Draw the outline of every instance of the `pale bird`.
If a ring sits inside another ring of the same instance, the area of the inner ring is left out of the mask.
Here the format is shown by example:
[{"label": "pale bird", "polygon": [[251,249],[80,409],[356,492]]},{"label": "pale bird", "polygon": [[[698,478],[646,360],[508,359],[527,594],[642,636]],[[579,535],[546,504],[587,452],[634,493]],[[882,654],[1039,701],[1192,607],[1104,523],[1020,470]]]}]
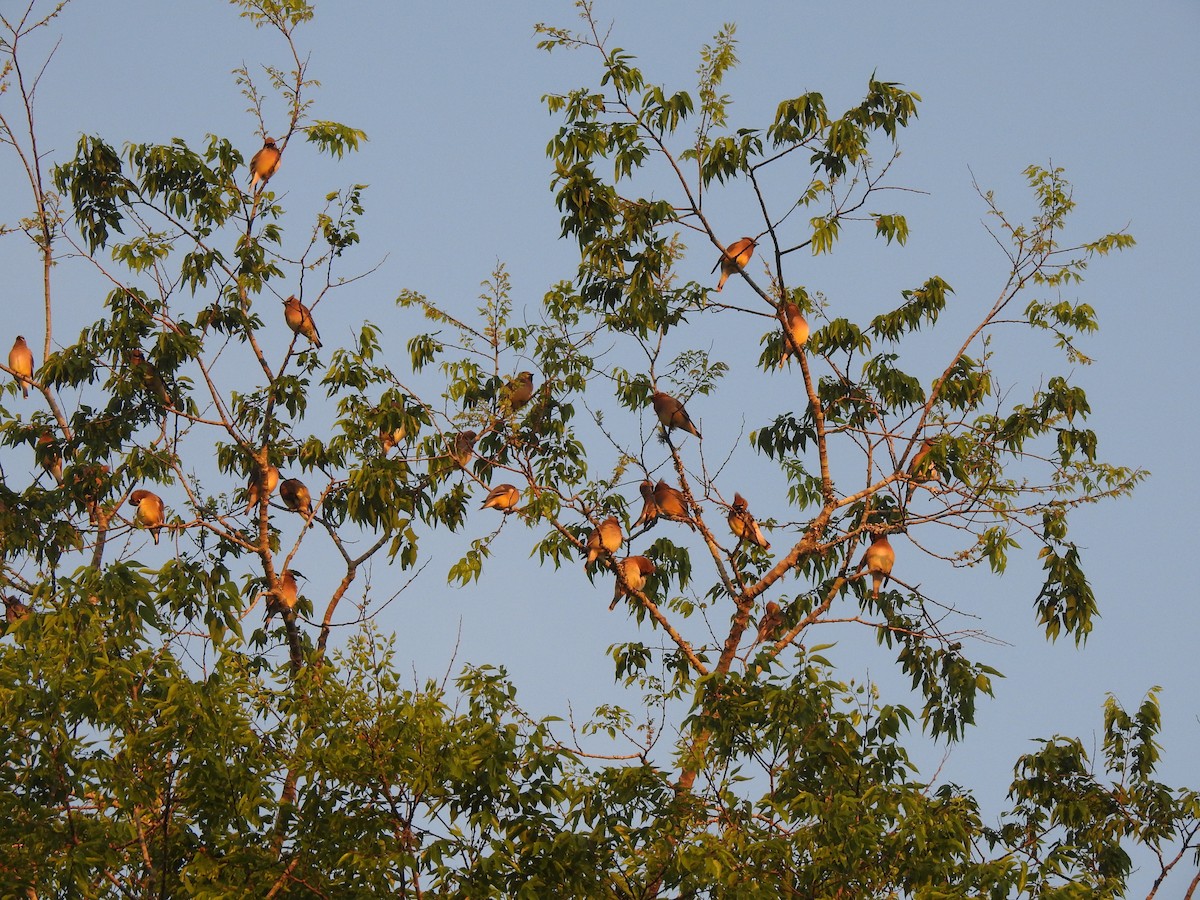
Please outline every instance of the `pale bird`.
[{"label": "pale bird", "polygon": [[872,597],[878,599],[881,587],[885,584],[891,574],[895,559],[895,553],[885,533],[874,535],[872,543],[865,553],[864,560],[868,571],[872,577]]},{"label": "pale bird", "polygon": [[280,477],[279,470],[274,465],[268,465],[264,471],[259,465],[255,464],[249,478],[247,486],[247,501],[246,514],[250,515],[262,500],[269,498],[278,485]]},{"label": "pale bird", "polygon": [[273,175],[278,168],[281,160],[281,152],[272,138],[266,137],[262,148],[253,155],[250,164],[250,190],[254,190],[256,184],[260,181],[265,185]]},{"label": "pale bird", "polygon": [[609,608],[610,612],[616,607],[622,597],[627,596],[633,591],[642,591],[645,586],[647,577],[656,571],[655,564],[647,557],[638,555],[628,557],[620,561],[617,565],[618,576],[614,592],[614,598]]},{"label": "pale bird", "polygon": [[719,265],[721,269],[721,275],[715,291],[721,291],[728,278],[733,274],[743,269],[751,259],[757,242],[751,237],[743,237],[727,247],[712,270],[714,273]]},{"label": "pale bird", "polygon": [[480,509],[493,508],[507,514],[515,510],[520,501],[521,495],[517,487],[508,483],[503,483],[491,488]]},{"label": "pale bird", "polygon": [[619,523],[615,516],[610,516],[599,524],[590,534],[586,543],[586,552],[585,569],[596,562],[601,556],[610,557],[618,551],[623,541],[623,537]]},{"label": "pale bird", "polygon": [[293,333],[306,337],[312,345],[319,349],[322,345],[311,311],[294,296],[290,296],[283,302],[286,322]]},{"label": "pale bird", "polygon": [[313,517],[313,510],[310,491],[303,482],[295,478],[289,478],[279,483],[279,489],[280,497],[289,510],[301,513],[308,521]]},{"label": "pale bird", "polygon": [[735,492],[734,501],[730,508],[727,519],[730,528],[733,534],[741,541],[746,541],[767,550],[771,549],[759,525],[748,509],[747,501],[739,494]]},{"label": "pale bird", "polygon": [[159,543],[161,529],[165,520],[165,510],[163,502],[159,496],[147,490],[136,490],[131,493],[127,504],[136,508],[134,519],[134,524],[150,531],[155,544]]},{"label": "pale bird", "polygon": [[695,436],[700,439],[701,435],[693,423],[682,402],[675,398],[661,391],[654,391],[651,396],[651,402],[657,417],[662,425],[669,430],[678,428]]},{"label": "pale bird", "polygon": [[22,389],[23,398],[28,398],[30,381],[34,368],[34,361],[32,353],[26,342],[25,336],[17,336],[8,356],[8,366],[14,371]]}]

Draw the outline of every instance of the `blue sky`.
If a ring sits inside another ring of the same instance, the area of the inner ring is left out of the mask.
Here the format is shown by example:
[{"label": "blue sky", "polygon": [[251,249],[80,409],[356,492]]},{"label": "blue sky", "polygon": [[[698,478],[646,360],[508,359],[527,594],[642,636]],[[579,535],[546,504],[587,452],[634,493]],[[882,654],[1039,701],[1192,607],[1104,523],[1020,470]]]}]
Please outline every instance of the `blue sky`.
[{"label": "blue sky", "polygon": [[[1089,393],[1103,457],[1153,472],[1132,498],[1081,510],[1073,526],[1103,615],[1085,648],[1044,642],[1031,613],[1040,575],[1030,546],[1001,580],[977,571],[930,570],[928,581],[982,615],[981,626],[1005,644],[976,646],[977,657],[1006,673],[967,741],[951,750],[941,777],[979,787],[986,806],[1000,801],[1013,762],[1036,735],[1077,734],[1091,747],[1107,692],[1134,707],[1152,684],[1164,685],[1166,782],[1193,782],[1198,723],[1193,656],[1200,601],[1191,568],[1198,405],[1184,386],[1194,379],[1198,182],[1193,160],[1200,136],[1195,95],[1200,9],[1194,2],[958,4],[658,3],[600,0],[596,15],[614,22],[611,43],[636,54],[649,80],[691,90],[700,47],[727,21],[736,21],[741,65],[726,81],[734,126],[764,127],[780,99],[818,89],[835,109],[857,101],[871,72],[921,93],[920,118],[900,137],[903,153],[892,182],[924,191],[895,200],[913,231],[907,248],[888,248],[855,234],[831,256],[798,264],[803,283],[864,315],[935,273],[952,283],[964,318],[992,301],[1005,265],[982,224],[985,210],[972,178],[1015,215],[1032,208],[1021,172],[1029,164],[1064,166],[1078,202],[1071,235],[1080,241],[1128,226],[1139,246],[1093,264],[1077,295],[1097,308],[1102,330],[1084,346],[1097,363],[1073,373]],[[362,241],[346,275],[381,265],[317,314],[326,344],[345,343],[363,318],[386,329],[393,367],[408,372],[404,340],[424,324],[392,304],[401,289],[416,290],[451,309],[469,311],[498,260],[504,263],[531,319],[546,288],[574,272],[574,243],[560,239],[544,147],[558,126],[539,98],[597,80],[594,56],[535,50],[534,22],[574,26],[574,10],[566,2],[393,4],[327,0],[296,38],[311,53],[310,76],[321,80],[313,114],[364,129],[371,139],[361,152],[336,163],[296,141],[271,185],[294,213],[297,242],[328,191],[356,182],[368,184]],[[62,15],[63,41],[40,89],[38,123],[50,163],[69,158],[80,133],[98,133],[115,143],[227,135],[249,156],[256,147],[255,126],[229,72],[243,63],[286,62],[281,44],[221,3],[80,2]],[[423,680],[464,662],[507,664],[530,711],[543,716],[620,700],[604,648],[635,635],[633,621],[607,612],[608,582],[591,587],[576,568],[530,587],[532,534],[511,522],[495,544],[499,556],[470,590],[445,588],[443,574],[470,539],[491,530],[496,520],[476,513],[460,535],[430,541],[431,566],[379,621],[397,633],[401,659]],[[0,240],[9,326],[40,341],[39,270],[22,237]],[[60,341],[99,313],[102,290],[85,265],[66,259],[56,274]],[[753,425],[753,400],[727,394],[698,404],[707,445]],[[713,194],[710,211],[730,237],[749,232],[754,200],[743,184]],[[1017,340],[1003,344],[1014,389],[1037,385],[1054,361]],[[890,679],[886,662],[849,635],[833,653],[846,677]],[[25,214],[25,197],[5,157],[2,222]],[[771,483],[741,489],[761,518],[774,513]],[[707,279],[712,253],[704,247],[682,267],[685,276]],[[696,340],[738,361],[736,347],[702,325]],[[371,577],[376,592],[402,577],[376,566]],[[928,345],[935,354],[960,334],[949,328]],[[945,750],[922,750],[931,774]],[[314,564],[314,595],[326,586]]]}]

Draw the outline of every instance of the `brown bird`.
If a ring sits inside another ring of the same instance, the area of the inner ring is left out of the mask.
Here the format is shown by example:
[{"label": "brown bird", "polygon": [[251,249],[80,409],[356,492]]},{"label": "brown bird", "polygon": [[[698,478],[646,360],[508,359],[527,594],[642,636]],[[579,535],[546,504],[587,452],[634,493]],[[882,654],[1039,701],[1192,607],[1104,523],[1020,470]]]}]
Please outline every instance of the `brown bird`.
[{"label": "brown bird", "polygon": [[155,545],[159,543],[160,534],[165,518],[165,510],[163,502],[156,494],[146,490],[136,490],[130,494],[128,505],[136,507],[137,511],[134,518],[134,524],[147,529],[151,532]]},{"label": "brown bird", "polygon": [[660,516],[674,521],[681,522],[693,530],[696,530],[688,513],[686,499],[681,491],[668,485],[665,481],[660,479],[654,489],[654,501]]},{"label": "brown bird", "polygon": [[143,351],[139,348],[136,348],[129,353],[129,363],[139,379],[144,390],[152,394],[165,406],[171,406],[171,399],[164,381],[153,365],[147,360]]},{"label": "brown bird", "polygon": [[618,551],[623,541],[623,537],[618,520],[614,516],[610,516],[591,532],[586,543],[586,552],[585,569],[596,562],[601,556],[610,557]]},{"label": "brown bird", "polygon": [[782,609],[776,601],[768,601],[765,605],[763,613],[759,621],[755,642],[756,645],[772,638],[778,631],[783,624]]},{"label": "brown bird", "polygon": [[265,185],[270,179],[278,168],[281,160],[281,152],[277,147],[274,140],[270,137],[266,137],[262,148],[253,155],[250,164],[250,187],[252,191],[260,180]]},{"label": "brown bird", "polygon": [[682,403],[675,398],[661,391],[653,391],[651,401],[655,412],[661,424],[668,430],[677,428],[689,433],[701,439],[701,435],[694,425]]},{"label": "brown bird", "polygon": [[106,482],[110,472],[109,465],[86,465],[76,464],[66,471],[66,479],[69,489],[82,501],[82,505],[88,515],[90,525],[96,525],[100,519],[101,508],[98,500],[106,489]]},{"label": "brown bird", "polygon": [[53,435],[48,431],[44,431],[38,438],[35,454],[39,464],[44,470],[53,475],[58,485],[63,483],[63,464],[62,457],[55,445]]},{"label": "brown bird", "polygon": [[246,515],[250,515],[262,500],[269,498],[278,485],[280,476],[277,467],[269,464],[264,471],[259,465],[255,464],[250,474],[247,486],[247,502]]},{"label": "brown bird", "polygon": [[886,534],[881,533],[874,536],[872,543],[865,553],[864,560],[868,571],[872,577],[872,597],[878,599],[881,587],[886,583],[892,571],[895,558],[895,553],[889,542]]},{"label": "brown bird", "polygon": [[478,436],[474,430],[465,430],[454,435],[449,443],[448,455],[462,469],[468,468],[474,455],[473,448]]},{"label": "brown bird", "polygon": [[10,626],[29,615],[29,607],[18,599],[14,597],[6,596],[2,598],[5,608],[5,618],[6,624]]},{"label": "brown bird", "polygon": [[493,487],[482,504],[480,509],[493,508],[499,510],[505,514],[513,512],[520,501],[521,495],[519,490],[512,484],[504,483]]},{"label": "brown bird", "polygon": [[810,328],[807,321],[796,304],[788,302],[783,305],[784,325],[785,331],[790,340],[785,340],[780,365],[781,367],[793,352],[793,347],[803,348],[807,342],[810,334]]},{"label": "brown bird", "polygon": [[630,528],[635,529],[643,525],[649,527],[656,523],[659,516],[659,510],[656,502],[654,485],[648,478],[641,482],[639,489],[644,502],[641,514]]},{"label": "brown bird", "polygon": [[721,291],[729,276],[745,268],[752,257],[757,242],[751,237],[743,237],[727,247],[712,270],[714,273],[719,265],[722,271],[716,290]]},{"label": "brown bird", "polygon": [[[656,571],[656,565],[644,555],[626,557],[617,564],[618,575],[613,600],[609,607],[610,611],[614,609],[622,597],[627,596],[633,591],[640,591],[644,589],[647,577]],[[624,578],[624,586],[620,579]]]},{"label": "brown bird", "polygon": [[30,381],[34,368],[34,361],[32,353],[23,336],[17,336],[8,356],[8,366],[14,371],[22,389],[23,398],[28,398]]},{"label": "brown bird", "polygon": [[305,306],[294,296],[289,296],[283,303],[285,310],[285,320],[289,328],[296,334],[305,336],[313,346],[320,350],[322,344],[310,310]]},{"label": "brown bird", "polygon": [[508,414],[515,414],[531,400],[534,390],[534,378],[532,373],[528,371],[522,371],[505,385],[501,392],[501,401],[502,407]]},{"label": "brown bird", "polygon": [[406,436],[406,428],[402,425],[394,429],[381,429],[379,433],[379,439],[382,451],[385,455],[403,442]]},{"label": "brown bird", "polygon": [[741,541],[746,541],[769,551],[770,547],[753,515],[749,513],[747,502],[741,495],[735,492],[734,501],[728,513],[727,520],[732,533]]},{"label": "brown bird", "polygon": [[307,520],[311,520],[313,516],[313,510],[310,492],[303,482],[295,478],[289,478],[279,483],[279,494],[285,505],[289,510],[301,513]]},{"label": "brown bird", "polygon": [[928,489],[935,495],[941,493],[941,476],[930,454],[934,446],[934,441],[927,438],[922,440],[920,448],[909,465],[907,474],[909,482],[905,503],[911,501],[917,483],[925,484],[929,482],[935,482],[938,486]]},{"label": "brown bird", "polygon": [[263,628],[267,626],[274,614],[281,613],[286,621],[292,618],[298,602],[298,588],[293,574],[289,571],[284,571],[278,576],[276,588],[267,592],[266,605],[267,613]]}]

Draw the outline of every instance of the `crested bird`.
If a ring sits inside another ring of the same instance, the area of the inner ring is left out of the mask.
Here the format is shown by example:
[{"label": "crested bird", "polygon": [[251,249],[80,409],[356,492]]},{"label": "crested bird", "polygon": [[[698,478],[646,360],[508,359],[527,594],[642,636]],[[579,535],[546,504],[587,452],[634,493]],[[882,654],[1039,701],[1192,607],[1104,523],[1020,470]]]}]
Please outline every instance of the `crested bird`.
[{"label": "crested bird", "polygon": [[278,485],[280,476],[279,471],[275,466],[269,465],[264,469],[256,463],[253,468],[249,477],[247,487],[247,503],[246,514],[250,515],[260,501],[269,498]]},{"label": "crested bird", "polygon": [[285,621],[289,620],[293,615],[298,602],[298,588],[294,577],[291,571],[284,571],[278,577],[276,587],[268,592],[266,602],[267,615],[264,624],[264,629],[273,616],[277,612],[283,615]]},{"label": "crested bird", "polygon": [[803,348],[807,342],[810,334],[809,324],[796,304],[787,301],[782,307],[785,333],[790,340],[785,340],[780,362],[781,367],[793,352],[793,346],[797,348]]},{"label": "crested bird", "polygon": [[872,577],[872,597],[878,599],[881,587],[886,583],[892,571],[895,559],[895,553],[889,541],[886,533],[875,534],[864,556],[864,561],[868,571]]},{"label": "crested bird", "polygon": [[270,179],[278,168],[281,160],[281,152],[277,147],[275,141],[269,137],[265,137],[263,147],[255,153],[250,162],[250,189],[254,190],[256,184],[260,181],[265,185]]},{"label": "crested bird", "polygon": [[623,541],[623,537],[619,523],[615,516],[610,516],[599,524],[590,534],[586,543],[586,552],[585,569],[597,561],[601,556],[610,557],[618,551]]},{"label": "crested bird", "polygon": [[40,466],[54,477],[57,483],[61,485],[63,481],[63,463],[61,454],[55,445],[53,435],[48,431],[43,431],[38,439],[35,454]]},{"label": "crested bird", "polygon": [[501,390],[501,399],[502,407],[506,409],[509,414],[515,414],[531,400],[534,390],[534,378],[532,373],[528,371],[522,371],[507,383]]},{"label": "crested bird", "polygon": [[668,485],[665,481],[660,479],[653,491],[654,501],[659,515],[670,520],[682,522],[694,531],[695,527],[688,512],[686,499],[681,491]]},{"label": "crested bird", "polygon": [[939,486],[928,489],[935,495],[941,493],[941,475],[931,457],[931,453],[935,442],[931,439],[927,438],[922,440],[920,448],[909,465],[907,472],[909,482],[905,501],[906,505],[911,499],[918,483],[923,484],[934,481]]},{"label": "crested bird", "polygon": [[129,364],[140,380],[142,388],[152,394],[165,406],[171,406],[171,399],[166,387],[165,383],[155,367],[147,360],[143,351],[139,347],[129,352]]},{"label": "crested bird", "polygon": [[310,492],[304,483],[296,478],[289,478],[279,483],[279,494],[285,505],[289,510],[301,513],[307,520],[311,520],[313,516],[313,510]]},{"label": "crested bird", "polygon": [[759,621],[755,642],[759,644],[769,639],[778,632],[783,623],[782,610],[778,603],[769,600],[765,605],[763,613]]},{"label": "crested bird", "polygon": [[729,276],[745,268],[752,257],[757,242],[751,237],[743,237],[727,247],[712,269],[714,273],[719,265],[722,271],[716,290],[721,291]]},{"label": "crested bird", "polygon": [[701,439],[701,435],[693,423],[682,402],[672,396],[660,391],[654,391],[651,396],[651,402],[657,417],[667,431],[678,428]]},{"label": "crested bird", "polygon": [[521,495],[517,487],[508,483],[503,483],[491,488],[480,509],[493,508],[506,514],[513,512],[520,501]]},{"label": "crested bird", "polygon": [[312,345],[320,349],[322,345],[311,311],[305,306],[293,295],[283,301],[286,322],[289,328],[296,334],[305,336]]},{"label": "crested bird", "polygon": [[640,484],[639,489],[644,502],[642,511],[637,520],[632,524],[631,530],[643,525],[649,527],[654,524],[659,516],[659,510],[655,498],[654,484],[648,479],[644,479]]},{"label": "crested bird", "polygon": [[462,469],[467,469],[470,464],[474,454],[474,446],[478,436],[474,430],[465,430],[455,434],[449,442],[448,456]]},{"label": "crested bird", "polygon": [[756,545],[766,550],[770,550],[770,545],[763,534],[759,525],[748,509],[747,501],[740,494],[735,492],[734,501],[730,508],[727,519],[731,531],[740,541],[746,541]]},{"label": "crested bird", "polygon": [[18,335],[10,351],[8,358],[9,368],[13,370],[22,389],[23,398],[28,398],[30,381],[34,368],[34,361],[32,353],[26,342],[25,337]]},{"label": "crested bird", "polygon": [[622,597],[627,596],[633,591],[640,591],[644,589],[647,577],[656,571],[656,566],[648,557],[638,555],[625,558],[618,563],[616,568],[619,574],[616,583],[613,600],[609,607],[610,611],[614,609]]},{"label": "crested bird", "polygon": [[149,530],[156,545],[158,545],[161,531],[165,518],[165,509],[162,499],[157,495],[147,490],[141,489],[132,492],[129,497],[128,505],[136,507],[136,512],[134,518],[134,524]]}]

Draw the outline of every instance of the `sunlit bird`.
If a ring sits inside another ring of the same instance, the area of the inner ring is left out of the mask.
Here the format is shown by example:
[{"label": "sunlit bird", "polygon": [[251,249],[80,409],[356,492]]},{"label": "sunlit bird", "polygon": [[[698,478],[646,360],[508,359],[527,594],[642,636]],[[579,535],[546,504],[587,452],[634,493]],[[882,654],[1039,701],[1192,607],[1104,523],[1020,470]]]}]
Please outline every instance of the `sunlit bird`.
[{"label": "sunlit bird", "polygon": [[754,544],[764,549],[770,550],[770,545],[763,534],[759,525],[748,509],[747,501],[740,494],[735,492],[734,501],[730,508],[727,519],[731,531],[740,540]]},{"label": "sunlit bird", "polygon": [[686,499],[681,491],[667,484],[664,480],[660,479],[654,489],[654,500],[658,513],[662,517],[685,524],[692,529],[696,529],[688,512]]},{"label": "sunlit bird", "polygon": [[810,329],[809,324],[796,304],[788,302],[783,305],[784,326],[787,337],[784,342],[783,352],[780,361],[781,367],[793,352],[793,346],[797,348],[803,348],[807,342],[810,335]]},{"label": "sunlit bird", "polygon": [[285,505],[289,510],[301,513],[307,520],[311,520],[313,516],[313,510],[310,491],[303,482],[295,478],[289,478],[279,483],[279,494]]},{"label": "sunlit bird", "polygon": [[260,180],[265,185],[277,170],[281,160],[281,152],[272,138],[266,137],[262,148],[253,155],[250,164],[250,187],[252,191]]},{"label": "sunlit bird", "polygon": [[617,569],[620,574],[616,583],[613,600],[609,608],[610,612],[616,607],[622,597],[629,595],[631,591],[642,591],[645,586],[647,577],[656,571],[656,566],[648,557],[638,555],[625,558],[617,564]]},{"label": "sunlit bird", "polygon": [[155,544],[159,543],[161,529],[165,520],[165,509],[162,499],[157,495],[147,490],[141,489],[132,492],[127,504],[136,508],[134,519],[134,524],[150,531]]},{"label": "sunlit bird", "polygon": [[654,391],[651,396],[651,401],[657,417],[662,425],[669,430],[674,429],[680,429],[693,435],[700,439],[701,435],[693,423],[682,402],[668,394],[660,391]]},{"label": "sunlit bird", "polygon": [[280,477],[279,470],[274,465],[268,465],[264,471],[259,465],[255,464],[249,478],[247,486],[247,501],[246,514],[250,515],[263,499],[269,498],[278,485]]},{"label": "sunlit bird", "polygon": [[892,572],[895,559],[895,553],[886,534],[881,533],[874,536],[872,543],[868,548],[863,559],[868,571],[872,577],[872,597],[878,599],[881,589],[886,583]]},{"label": "sunlit bird", "polygon": [[294,296],[290,296],[283,302],[286,322],[293,333],[306,337],[312,345],[319,349],[322,345],[311,311]]},{"label": "sunlit bird", "polygon": [[291,571],[284,571],[278,576],[276,587],[267,593],[266,604],[267,615],[264,623],[264,627],[270,623],[272,617],[277,613],[282,614],[286,622],[293,618],[298,601],[298,588],[294,577]]},{"label": "sunlit bird", "polygon": [[941,493],[942,487],[941,475],[933,461],[931,454],[934,444],[933,440],[927,438],[922,440],[920,447],[910,464],[907,471],[909,481],[906,498],[906,504],[911,500],[917,484],[926,484],[933,481],[937,486],[928,488],[935,495]]},{"label": "sunlit bird", "polygon": [[532,373],[528,371],[522,371],[505,385],[501,392],[501,398],[502,406],[507,413],[515,414],[531,400],[534,390],[534,378]]},{"label": "sunlit bird", "polygon": [[456,433],[449,441],[448,455],[461,469],[467,469],[471,462],[474,455],[474,446],[478,437],[477,433],[471,429]]},{"label": "sunlit bird", "polygon": [[496,509],[506,514],[511,513],[519,504],[521,496],[519,489],[515,485],[504,483],[492,487],[482,504],[481,509],[491,508]]},{"label": "sunlit bird", "polygon": [[639,489],[644,502],[641,513],[636,521],[632,524],[631,528],[635,529],[643,525],[648,527],[654,524],[659,516],[659,510],[654,496],[655,490],[654,485],[648,478],[641,482]]},{"label": "sunlit bird", "polygon": [[610,516],[599,524],[590,534],[586,543],[586,552],[585,569],[596,562],[601,557],[610,557],[618,551],[623,541],[623,537],[619,523],[615,516]]},{"label": "sunlit bird", "polygon": [[751,237],[743,237],[729,245],[714,266],[712,271],[715,272],[717,267],[721,267],[721,275],[715,291],[721,291],[728,278],[733,274],[743,269],[751,259],[757,242]]},{"label": "sunlit bird", "polygon": [[32,352],[28,346],[24,336],[17,336],[8,356],[8,366],[14,371],[22,389],[23,398],[28,398],[30,381],[34,368],[34,361]]}]

